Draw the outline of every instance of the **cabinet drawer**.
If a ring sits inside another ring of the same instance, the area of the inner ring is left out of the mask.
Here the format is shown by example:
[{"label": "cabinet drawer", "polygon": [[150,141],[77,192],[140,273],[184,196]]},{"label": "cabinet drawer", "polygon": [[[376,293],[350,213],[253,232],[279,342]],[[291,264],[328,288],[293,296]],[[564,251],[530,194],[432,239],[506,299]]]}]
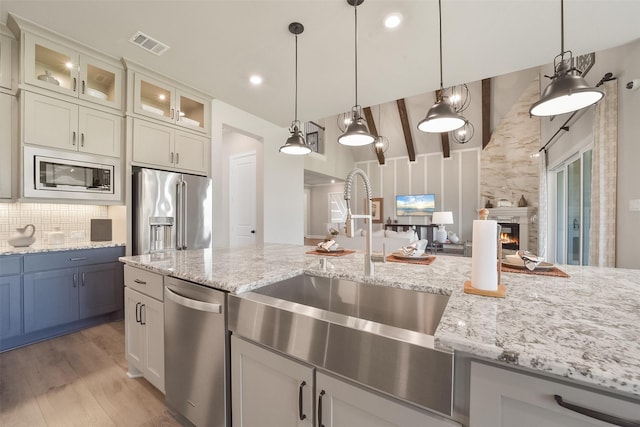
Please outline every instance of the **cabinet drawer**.
[{"label": "cabinet drawer", "polygon": [[161,275],[137,268],[125,265],[124,270],[125,286],[129,287],[158,300],[163,302],[163,276]]},{"label": "cabinet drawer", "polygon": [[21,273],[21,265],[23,256],[19,255],[14,256],[0,256],[0,276],[4,276],[17,275]]},{"label": "cabinet drawer", "polygon": [[30,272],[80,266],[93,264],[113,262],[118,261],[118,257],[123,256],[124,252],[122,247],[111,247],[107,248],[85,249],[80,250],[64,251],[33,254],[27,254],[24,258],[24,269],[25,273]]}]

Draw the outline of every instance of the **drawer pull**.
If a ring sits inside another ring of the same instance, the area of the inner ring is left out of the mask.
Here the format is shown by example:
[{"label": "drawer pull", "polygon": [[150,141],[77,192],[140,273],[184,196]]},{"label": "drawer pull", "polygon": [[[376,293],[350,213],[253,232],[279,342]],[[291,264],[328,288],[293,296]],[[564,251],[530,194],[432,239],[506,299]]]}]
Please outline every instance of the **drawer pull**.
[{"label": "drawer pull", "polygon": [[87,259],[87,257],[77,257],[73,258],[69,258],[69,261],[82,261]]},{"label": "drawer pull", "polygon": [[134,282],[138,284],[145,285],[147,284],[147,282],[139,279],[134,279]]},{"label": "drawer pull", "polygon": [[563,399],[561,395],[554,395],[554,398],[558,405],[564,408],[601,421],[623,427],[640,427],[640,422],[625,419],[580,406],[566,402]]}]

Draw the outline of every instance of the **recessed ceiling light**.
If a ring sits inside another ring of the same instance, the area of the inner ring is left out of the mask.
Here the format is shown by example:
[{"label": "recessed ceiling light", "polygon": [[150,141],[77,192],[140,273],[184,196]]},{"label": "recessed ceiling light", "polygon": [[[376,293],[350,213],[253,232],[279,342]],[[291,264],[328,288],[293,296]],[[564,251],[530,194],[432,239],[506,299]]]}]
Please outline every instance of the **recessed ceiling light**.
[{"label": "recessed ceiling light", "polygon": [[263,80],[263,79],[261,76],[257,75],[251,75],[249,79],[250,83],[257,86],[258,85],[262,84]]},{"label": "recessed ceiling light", "polygon": [[384,22],[385,27],[391,29],[398,27],[401,24],[402,20],[402,15],[399,13],[391,13],[385,17]]},{"label": "recessed ceiling light", "polygon": [[331,182],[332,184],[335,183],[335,179],[332,179]]}]

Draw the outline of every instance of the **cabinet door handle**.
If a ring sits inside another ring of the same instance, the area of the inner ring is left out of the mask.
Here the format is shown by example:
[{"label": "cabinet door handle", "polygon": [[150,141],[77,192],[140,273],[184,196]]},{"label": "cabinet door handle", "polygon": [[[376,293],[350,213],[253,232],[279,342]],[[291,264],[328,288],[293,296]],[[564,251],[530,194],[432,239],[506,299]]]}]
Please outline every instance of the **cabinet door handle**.
[{"label": "cabinet door handle", "polygon": [[134,279],[134,282],[138,284],[145,285],[147,284],[147,282],[139,279]]},{"label": "cabinet door handle", "polygon": [[76,144],[76,133],[74,130],[72,133],[72,145],[75,146]]},{"label": "cabinet door handle", "polygon": [[69,258],[69,261],[82,261],[87,259],[87,257],[76,257],[72,258]]},{"label": "cabinet door handle", "polygon": [[75,272],[73,275],[73,287],[76,288],[77,286],[77,275]]},{"label": "cabinet door handle", "polygon": [[[141,304],[140,309],[140,321],[141,325],[146,325],[146,304]],[[144,309],[144,319],[143,316],[143,307]]]},{"label": "cabinet door handle", "polygon": [[171,108],[170,111],[170,118],[173,119],[174,119],[174,112],[175,112],[174,108]]},{"label": "cabinet door handle", "polygon": [[82,80],[82,83],[81,88],[82,94],[85,94],[86,89],[86,85],[85,80]]},{"label": "cabinet door handle", "polygon": [[75,76],[73,79],[73,91],[75,92],[77,89],[77,79]]},{"label": "cabinet door handle", "polygon": [[561,395],[554,395],[554,398],[558,405],[564,408],[601,421],[623,427],[640,427],[640,422],[625,419],[580,406],[566,402],[563,399]]},{"label": "cabinet door handle", "polygon": [[172,151],[170,154],[170,163],[174,163],[174,154]]},{"label": "cabinet door handle", "polygon": [[306,381],[302,381],[299,386],[299,397],[298,401],[299,405],[299,418],[301,421],[306,419],[307,418],[305,414],[303,412],[303,389],[306,384]]},{"label": "cabinet door handle", "polygon": [[80,146],[83,147],[84,147],[85,135],[86,134],[82,133],[80,135]]},{"label": "cabinet door handle", "polygon": [[180,110],[176,110],[176,121],[180,121]]},{"label": "cabinet door handle", "polygon": [[325,427],[322,422],[322,404],[323,396],[327,393],[323,390],[319,393],[318,402],[318,426],[321,427]]},{"label": "cabinet door handle", "polygon": [[139,323],[140,323],[139,308],[139,307],[141,304],[142,303],[138,302],[136,304],[136,322]]},{"label": "cabinet door handle", "polygon": [[179,153],[176,152],[176,164],[179,164]]},{"label": "cabinet door handle", "polygon": [[81,278],[81,283],[84,288],[85,285],[85,272],[83,272]]}]

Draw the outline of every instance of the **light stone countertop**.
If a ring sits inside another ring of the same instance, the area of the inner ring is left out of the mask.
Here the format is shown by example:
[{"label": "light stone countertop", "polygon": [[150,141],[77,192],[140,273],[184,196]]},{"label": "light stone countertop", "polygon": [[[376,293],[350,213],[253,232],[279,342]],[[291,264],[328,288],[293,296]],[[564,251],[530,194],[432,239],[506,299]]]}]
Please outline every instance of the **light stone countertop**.
[{"label": "light stone countertop", "polygon": [[78,242],[55,245],[51,245],[44,243],[37,242],[27,247],[0,247],[0,256],[13,255],[20,255],[36,253],[51,252],[72,250],[91,249],[113,247],[126,246],[126,243],[109,241],[105,242],[90,242]]},{"label": "light stone countertop", "polygon": [[326,257],[329,263],[327,271],[320,270],[320,256],[304,254],[313,247],[270,244],[263,247],[183,251],[121,258],[127,264],[235,293],[241,293],[303,273],[348,279],[368,283],[451,295],[435,335],[436,348],[458,351],[613,390],[639,397],[640,390],[640,271],[636,270],[562,265],[561,269],[572,277],[567,278],[511,273],[502,273],[502,281],[507,289],[507,296],[503,299],[464,294],[463,283],[471,278],[471,258],[439,254],[430,266],[400,263],[375,263],[375,278],[364,278],[363,273],[363,252],[338,257]]}]

